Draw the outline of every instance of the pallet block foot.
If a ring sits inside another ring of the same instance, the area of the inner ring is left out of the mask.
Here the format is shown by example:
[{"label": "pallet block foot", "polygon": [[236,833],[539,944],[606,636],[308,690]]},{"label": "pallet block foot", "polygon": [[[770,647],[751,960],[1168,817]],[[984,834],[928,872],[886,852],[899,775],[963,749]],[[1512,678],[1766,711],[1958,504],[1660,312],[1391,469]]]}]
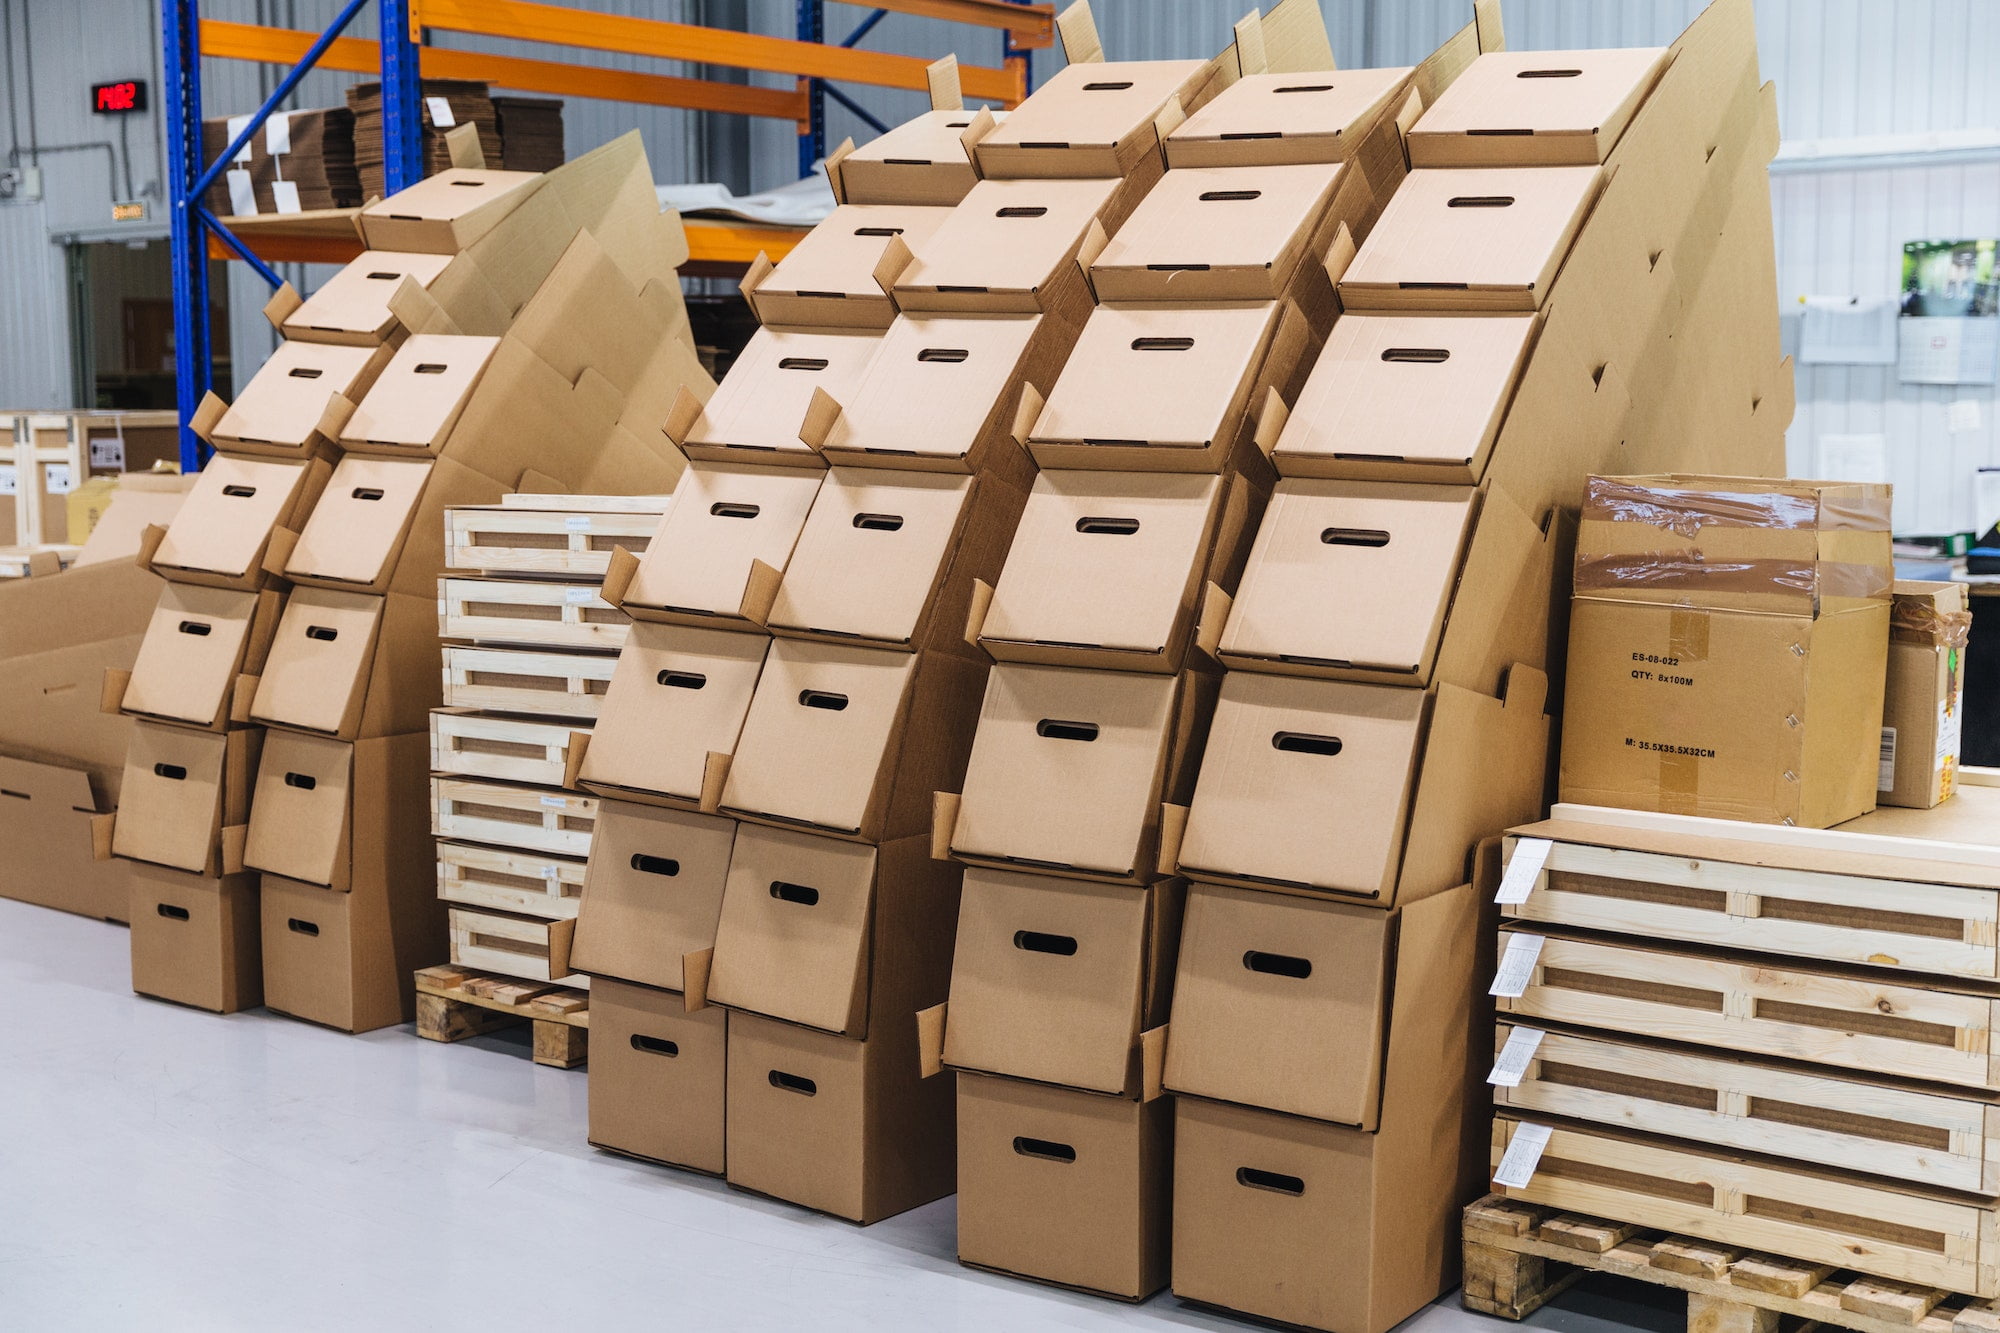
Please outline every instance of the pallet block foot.
[{"label": "pallet block foot", "polygon": [[418,1035],[447,1043],[525,1022],[532,1025],[534,1063],[566,1069],[584,1065],[588,1056],[588,999],[585,993],[546,983],[485,974],[454,964],[422,969],[416,973]]},{"label": "pallet block foot", "polygon": [[558,1068],[574,1068],[587,1062],[588,1030],[556,1021],[536,1020],[533,1024],[533,1059],[535,1063]]},{"label": "pallet block foot", "polygon": [[1690,1292],[1688,1297],[1687,1333],[1778,1333],[1780,1315],[1776,1311],[1734,1301]]}]

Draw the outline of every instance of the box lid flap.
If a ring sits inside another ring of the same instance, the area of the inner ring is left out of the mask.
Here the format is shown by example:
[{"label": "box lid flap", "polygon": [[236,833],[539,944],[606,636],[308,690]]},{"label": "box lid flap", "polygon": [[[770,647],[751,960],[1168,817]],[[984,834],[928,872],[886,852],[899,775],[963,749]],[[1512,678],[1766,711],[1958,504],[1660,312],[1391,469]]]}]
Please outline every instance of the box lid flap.
[{"label": "box lid flap", "polygon": [[1603,127],[1619,122],[1650,88],[1668,60],[1669,50],[1661,46],[1563,51],[1496,51],[1478,55],[1425,112],[1411,130],[1411,137],[1446,135],[1595,134]]},{"label": "box lid flap", "polygon": [[247,577],[257,568],[273,530],[293,520],[295,504],[309,472],[308,463],[217,454],[202,468],[151,559],[156,567],[205,571],[233,577]]},{"label": "box lid flap", "polygon": [[1167,138],[1170,162],[1177,146],[1197,141],[1253,143],[1264,139],[1328,139],[1323,160],[1339,160],[1350,152],[1354,140],[1413,71],[1408,67],[1297,73],[1269,73],[1246,75],[1189,116]]},{"label": "box lid flap", "polygon": [[1350,286],[1369,287],[1533,291],[1539,300],[1543,280],[1552,275],[1599,187],[1602,169],[1592,166],[1559,167],[1426,169],[1409,172],[1340,281],[1344,293]]},{"label": "box lid flap", "polygon": [[397,352],[353,412],[341,434],[341,444],[357,449],[374,444],[408,448],[427,448],[445,440],[500,342],[500,338],[454,335],[422,334],[411,336]]},{"label": "box lid flap", "polygon": [[[1317,224],[1344,168],[1337,164],[1292,164],[1259,166],[1178,168],[1167,171],[1090,265],[1093,279],[1108,270],[1137,270],[1163,273],[1218,269],[1275,270],[1286,259],[1295,259]],[[1274,281],[1283,283],[1290,275],[1281,273]],[[1161,295],[1171,300],[1171,285]]]},{"label": "box lid flap", "polygon": [[413,279],[425,289],[453,261],[450,255],[369,250],[347,264],[283,320],[283,327],[289,337],[310,337],[313,332],[373,335],[386,331],[396,320],[389,304],[405,279]]},{"label": "box lid flap", "polygon": [[299,586],[289,595],[251,708],[254,720],[327,733],[343,731],[362,703],[385,607],[382,596]]},{"label": "box lid flap", "polygon": [[217,721],[228,707],[260,607],[261,594],[168,583],[137,655],[123,698],[123,711],[179,720],[205,726]]},{"label": "box lid flap", "polygon": [[543,181],[542,173],[454,167],[446,169],[364,207],[360,215],[365,237],[370,221],[455,222],[491,208],[495,221],[518,204]]},{"label": "box lid flap", "polygon": [[[961,107],[925,111],[854,149],[844,161],[901,165],[939,165],[970,167],[970,162],[961,136],[971,125],[976,113]],[[1006,120],[1008,112],[994,112],[993,117],[996,124]]]},{"label": "box lid flap", "polygon": [[140,722],[133,725],[121,787],[113,841],[113,853],[199,872],[208,868],[223,814],[229,735]]},{"label": "box lid flap", "polygon": [[350,864],[348,842],[355,749],[352,745],[327,738],[273,730],[267,736],[256,777],[251,818],[243,854],[246,866],[311,884],[345,885]]},{"label": "box lid flap", "polygon": [[915,259],[896,282],[896,289],[1037,292],[1056,277],[1120,187],[1119,179],[1020,179],[979,181],[929,238],[915,247]]},{"label": "box lid flap", "polygon": [[888,643],[907,643],[914,637],[954,548],[975,482],[971,475],[836,467],[830,470],[815,499],[771,611],[772,626],[841,634]]},{"label": "box lid flap", "polygon": [[898,315],[826,438],[823,447],[945,459],[962,458],[972,451],[993,412],[1005,402],[1017,379],[1017,368],[1042,324],[1040,315],[974,314],[943,316]]},{"label": "box lid flap", "polygon": [[982,147],[1021,148],[1099,147],[1116,145],[1151,124],[1167,102],[1205,72],[1209,63],[1198,59],[1069,64],[1046,80],[982,142]]},{"label": "box lid flap", "polygon": [[353,395],[376,357],[376,348],[282,341],[212,428],[209,436],[219,442],[243,441],[299,448],[312,441],[333,394]]},{"label": "box lid flap", "polygon": [[631,580],[623,601],[632,605],[727,617],[737,616],[755,562],[783,573],[823,478],[820,472],[780,467],[754,467],[694,462],[682,474],[670,508]]},{"label": "box lid flap", "polygon": [[758,292],[881,298],[883,292],[874,274],[890,239],[898,236],[911,251],[920,253],[953,210],[946,207],[907,205],[839,205],[806,235],[758,285]]},{"label": "box lid flap", "polygon": [[676,991],[684,990],[683,957],[712,947],[737,826],[731,820],[607,800],[600,805],[592,833],[592,851],[571,947],[571,966],[578,971]]},{"label": "box lid flap", "polygon": [[372,586],[398,553],[435,465],[431,460],[390,459],[350,455],[342,458],[301,533],[284,571],[288,576],[329,579]]},{"label": "box lid flap", "polygon": [[609,786],[696,801],[702,799],[708,754],[733,754],[770,642],[765,636],[634,621],[619,659],[579,774],[586,786]]},{"label": "box lid flap", "polygon": [[744,824],[738,831],[721,910],[708,994],[717,1003],[833,1032],[855,1032],[865,1027],[870,964],[870,934],[878,852],[874,847]]},{"label": "box lid flap", "polygon": [[768,326],[757,329],[689,430],[683,444],[699,446],[725,446],[803,453],[808,450],[798,436],[815,389],[821,390],[846,403],[883,336],[879,329],[802,329]]}]

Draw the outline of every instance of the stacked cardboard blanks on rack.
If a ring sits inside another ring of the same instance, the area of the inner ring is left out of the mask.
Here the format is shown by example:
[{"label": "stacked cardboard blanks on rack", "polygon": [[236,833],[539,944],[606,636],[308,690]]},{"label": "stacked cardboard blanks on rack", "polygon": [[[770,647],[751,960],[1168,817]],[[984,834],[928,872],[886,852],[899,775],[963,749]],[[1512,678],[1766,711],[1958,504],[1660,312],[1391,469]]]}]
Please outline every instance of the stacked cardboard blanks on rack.
[{"label": "stacked cardboard blanks on rack", "polygon": [[562,788],[569,735],[596,723],[629,622],[599,594],[614,549],[644,547],[665,509],[665,498],[514,494],[495,505],[451,508],[444,513],[447,574],[438,581],[438,634],[443,638],[443,708],[432,713],[432,831],[437,835],[438,897],[449,905],[450,964],[418,972],[418,1035],[449,1042],[527,1015],[561,1013],[535,1022],[535,1061],[570,1068],[586,1058],[585,978],[572,974],[569,957],[594,821],[571,810],[577,798]]}]

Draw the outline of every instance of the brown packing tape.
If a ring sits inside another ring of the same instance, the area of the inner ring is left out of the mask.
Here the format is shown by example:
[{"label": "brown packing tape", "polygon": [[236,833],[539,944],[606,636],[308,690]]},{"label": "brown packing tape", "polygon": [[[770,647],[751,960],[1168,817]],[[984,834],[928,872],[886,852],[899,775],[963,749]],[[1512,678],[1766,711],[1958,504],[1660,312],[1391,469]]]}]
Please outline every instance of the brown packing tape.
[{"label": "brown packing tape", "polygon": [[1731,479],[1696,477],[1592,477],[1586,483],[1582,517],[1586,521],[1620,521],[1646,523],[1692,539],[1705,527],[1717,526],[1788,530],[1854,531],[1890,531],[1890,487],[1854,485],[1840,488],[1845,494],[1775,490],[1720,489],[1717,483]]},{"label": "brown packing tape", "polygon": [[1972,623],[1971,611],[1941,611],[1929,600],[1898,597],[1892,602],[1890,627],[1891,641],[1926,646],[1963,649],[1967,644]]},{"label": "brown packing tape", "polygon": [[1687,609],[1675,609],[1670,613],[1669,634],[1669,655],[1690,662],[1706,662],[1709,652],[1711,617],[1707,611]]},{"label": "brown packing tape", "polygon": [[1695,602],[1716,594],[1756,594],[1801,595],[1819,598],[1888,599],[1894,570],[1881,565],[1850,562],[1823,561],[1805,564],[1783,559],[1704,560],[1698,552],[1651,552],[1579,558],[1575,572],[1576,593],[1637,589],[1680,592]]}]

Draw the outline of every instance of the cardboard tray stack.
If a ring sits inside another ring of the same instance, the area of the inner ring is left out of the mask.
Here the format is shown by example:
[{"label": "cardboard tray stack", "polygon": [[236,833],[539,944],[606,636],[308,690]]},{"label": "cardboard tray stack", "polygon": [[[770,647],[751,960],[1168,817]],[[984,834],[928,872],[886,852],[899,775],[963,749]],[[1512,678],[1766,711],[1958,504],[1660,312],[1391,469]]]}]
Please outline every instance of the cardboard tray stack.
[{"label": "cardboard tray stack", "polygon": [[[357,207],[364,202],[363,186],[356,164],[356,116],[348,106],[288,112],[274,111],[208,193],[209,207],[219,216],[283,213]],[[235,118],[216,118],[203,121],[204,161],[215,161],[232,140],[238,128]],[[378,164],[374,181],[378,194],[382,178]]]},{"label": "cardboard tray stack", "polygon": [[504,95],[492,98],[502,148],[503,164],[508,170],[547,171],[560,166],[565,159],[563,100]]},{"label": "cardboard tray stack", "polygon": [[[284,288],[265,311],[286,338],[232,406],[210,395],[192,425],[218,451],[172,525],[149,532],[140,560],[170,582],[131,675],[107,682],[106,704],[139,717],[111,852],[179,876],[174,890],[227,905],[199,915],[135,908],[135,986],[145,992],[224,1010],[256,1003],[255,965],[261,941],[263,1002],[287,1014],[355,1032],[409,1019],[415,967],[445,955],[445,917],[434,896],[427,795],[430,711],[440,704],[435,591],[443,567],[443,511],[522,489],[660,492],[679,474],[680,454],[639,422],[657,421],[675,391],[708,389],[688,340],[675,269],[686,253],[677,217],[660,214],[636,134],[543,177],[461,166],[362,211],[366,252],[306,301]],[[478,146],[462,136],[454,147],[474,161]]]},{"label": "cardboard tray stack", "polygon": [[[446,141],[448,132],[458,126],[469,125],[475,128],[484,161],[499,164],[508,170],[537,170],[507,161],[496,106],[486,82],[473,80],[422,79],[420,95],[424,105],[420,120],[425,177],[459,165]],[[380,83],[370,81],[349,86],[344,96],[353,119],[354,164],[364,197],[375,200],[385,192],[385,174],[382,152]]]}]

